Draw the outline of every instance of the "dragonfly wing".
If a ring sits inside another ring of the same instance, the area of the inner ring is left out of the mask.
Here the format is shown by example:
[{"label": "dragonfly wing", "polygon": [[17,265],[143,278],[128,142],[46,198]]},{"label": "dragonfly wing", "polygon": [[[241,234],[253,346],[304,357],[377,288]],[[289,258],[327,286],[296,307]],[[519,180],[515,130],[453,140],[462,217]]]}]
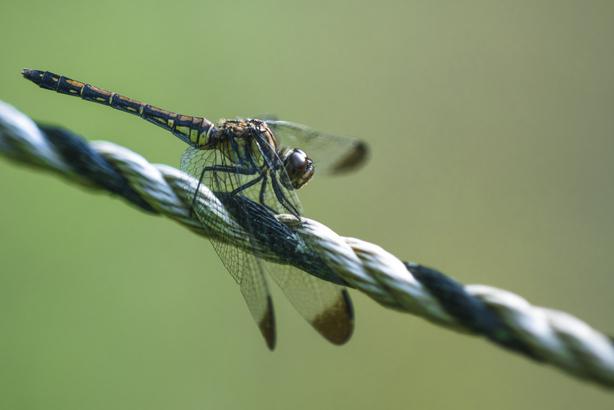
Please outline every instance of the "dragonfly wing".
[{"label": "dragonfly wing", "polygon": [[233,196],[229,198],[222,195],[226,207],[233,215],[237,221],[242,221],[243,226],[250,232],[250,238],[265,248],[275,249],[277,256],[286,254],[287,258],[283,264],[260,261],[272,277],[278,284],[299,313],[321,334],[332,343],[339,344],[345,343],[351,336],[353,329],[353,315],[351,302],[347,291],[342,287],[310,275],[289,264],[301,259],[308,252],[307,245],[291,230],[277,220],[273,214],[260,204],[241,196]]},{"label": "dragonfly wing", "polygon": [[334,344],[340,345],[346,343],[351,337],[354,325],[353,307],[347,290],[343,287],[317,278],[291,266],[268,263],[269,271],[274,280],[278,284],[297,311],[324,337]]},{"label": "dragonfly wing", "polygon": [[214,239],[210,241],[228,271],[238,284],[252,316],[256,322],[264,338],[269,349],[273,350],[276,342],[276,334],[274,310],[267,282],[264,273],[264,269],[260,260],[240,249]]},{"label": "dragonfly wing", "polygon": [[264,120],[282,144],[289,147],[298,147],[303,149],[314,162],[318,173],[339,174],[352,171],[358,168],[366,162],[368,155],[368,147],[364,142],[354,138],[336,136],[320,132],[304,125],[291,122],[273,119]]},{"label": "dragonfly wing", "polygon": [[[231,171],[235,166],[216,150],[206,151],[189,148],[182,159],[182,169],[201,179],[203,167],[220,165],[231,172],[206,172],[201,181],[213,190],[233,217],[243,228],[251,244],[249,249],[259,249],[275,246],[279,252],[290,254],[303,247],[291,232],[285,232],[273,214],[287,212],[288,207],[280,203],[280,197],[300,211],[300,204],[295,192],[284,188],[279,182],[279,170],[263,175],[244,174]],[[272,275],[295,307],[315,329],[331,342],[341,345],[349,339],[353,330],[353,313],[350,299],[345,289],[311,276],[291,266],[268,263]],[[239,284],[250,309],[269,345],[274,344],[274,319],[272,305],[264,275],[264,261],[231,245],[223,239],[211,241],[227,269]]]},{"label": "dragonfly wing", "polygon": [[[253,317],[266,341],[268,347],[272,350],[275,346],[276,338],[274,311],[271,297],[261,261],[253,255],[229,243],[230,241],[212,238],[211,243],[228,271],[240,286],[241,292]],[[181,169],[197,178],[201,177],[202,169],[216,162],[216,150],[210,151],[188,148],[182,157]],[[218,191],[232,190],[235,182],[222,174],[218,175],[212,172],[202,181],[211,189]],[[195,214],[202,213],[196,204]]]},{"label": "dragonfly wing", "polygon": [[[227,269],[240,285],[240,289],[249,309],[261,332],[269,349],[273,351],[276,341],[276,331],[273,305],[268,286],[264,273],[262,262],[255,257],[230,245],[224,244],[218,241],[212,240],[213,245],[224,264]],[[241,259],[237,260],[236,255],[241,255]],[[228,248],[235,248],[234,250],[226,249]]]}]

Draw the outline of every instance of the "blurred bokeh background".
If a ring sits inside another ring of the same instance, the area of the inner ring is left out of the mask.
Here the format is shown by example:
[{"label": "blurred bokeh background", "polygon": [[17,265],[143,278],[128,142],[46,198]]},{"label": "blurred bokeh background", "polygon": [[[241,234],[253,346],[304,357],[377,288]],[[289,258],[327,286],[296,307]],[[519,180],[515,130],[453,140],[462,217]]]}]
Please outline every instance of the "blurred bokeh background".
[{"label": "blurred bokeh background", "polygon": [[[571,312],[600,329],[613,332],[614,242],[614,3],[607,1],[384,1],[373,2],[155,1],[7,1],[0,4],[0,97],[37,119],[62,125],[89,138],[109,140],[127,146],[153,161],[176,165],[184,145],[169,134],[129,115],[39,89],[19,76],[22,67],[50,70],[176,111],[216,118],[272,113],[334,133],[361,137],[373,147],[370,164],[355,175],[335,179],[317,178],[301,192],[306,215],[326,223],[341,234],[375,242],[403,258],[434,266],[466,283],[483,283],[518,292],[534,303]],[[207,242],[166,219],[148,216],[109,196],[84,191],[56,178],[0,160],[0,409],[258,409],[487,408],[612,409],[613,394],[497,348],[480,339],[453,333],[411,316],[389,311],[353,291],[358,325],[352,342],[340,348],[327,344],[298,315],[275,288],[279,333],[277,351],[268,352],[234,283]]]}]

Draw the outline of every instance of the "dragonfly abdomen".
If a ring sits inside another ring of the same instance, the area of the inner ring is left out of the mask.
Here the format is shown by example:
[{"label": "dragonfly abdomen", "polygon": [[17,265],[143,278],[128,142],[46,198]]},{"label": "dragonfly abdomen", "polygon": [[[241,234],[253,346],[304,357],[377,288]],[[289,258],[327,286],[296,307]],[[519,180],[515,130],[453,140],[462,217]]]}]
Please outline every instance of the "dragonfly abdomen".
[{"label": "dragonfly abdomen", "polygon": [[43,88],[55,91],[59,93],[79,97],[87,101],[91,101],[139,116],[152,123],[171,132],[186,143],[197,147],[208,148],[213,145],[212,135],[216,132],[213,124],[205,118],[179,114],[156,107],[95,86],[46,71],[25,69],[21,72],[26,78]]}]

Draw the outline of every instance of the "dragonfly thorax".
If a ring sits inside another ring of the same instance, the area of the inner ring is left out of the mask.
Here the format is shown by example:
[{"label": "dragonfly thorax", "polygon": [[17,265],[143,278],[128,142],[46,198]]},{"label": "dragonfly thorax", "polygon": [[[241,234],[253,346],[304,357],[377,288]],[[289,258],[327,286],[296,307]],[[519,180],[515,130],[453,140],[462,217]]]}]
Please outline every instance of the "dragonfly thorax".
[{"label": "dragonfly thorax", "polygon": [[236,164],[253,165],[259,168],[267,167],[270,168],[276,168],[281,165],[277,155],[278,143],[272,132],[265,123],[259,120],[245,119],[237,120],[224,120],[220,122],[219,127],[216,133],[213,148],[218,149],[231,162]]},{"label": "dragonfly thorax", "polygon": [[313,162],[304,151],[296,149],[281,148],[277,139],[267,124],[263,121],[256,119],[239,119],[235,120],[225,120],[221,121],[214,137],[212,147],[221,151],[228,160],[236,165],[253,166],[260,169],[265,173],[281,170],[279,180],[286,189],[297,190],[307,183],[314,174]]}]

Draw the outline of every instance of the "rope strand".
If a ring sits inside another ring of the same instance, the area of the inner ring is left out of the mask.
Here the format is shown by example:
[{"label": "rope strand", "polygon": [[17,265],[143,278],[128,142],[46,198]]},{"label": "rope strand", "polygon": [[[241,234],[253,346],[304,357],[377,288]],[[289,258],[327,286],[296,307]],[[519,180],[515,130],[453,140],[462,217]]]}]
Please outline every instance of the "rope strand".
[{"label": "rope strand", "polygon": [[[303,260],[310,255],[297,253],[294,261],[273,248],[256,250],[257,255],[276,262],[290,263],[321,278],[314,266],[321,268],[323,263],[331,276],[328,280],[344,284],[364,293],[385,307],[422,317],[433,323],[456,331],[483,336],[498,345],[539,362],[548,363],[572,375],[609,388],[614,388],[614,344],[611,338],[571,315],[563,312],[532,305],[520,296],[504,290],[482,285],[463,285],[435,270],[421,265],[404,262],[378,246],[358,239],[340,236],[319,222],[304,217],[299,223],[290,215],[278,215],[277,219],[303,240],[319,261]],[[0,101],[0,153],[13,161],[56,173],[82,186],[109,192],[122,198],[145,212],[166,216],[201,236],[226,240],[237,246],[247,248],[244,231],[223,207],[217,197],[205,186],[200,186],[197,198],[199,212],[197,216],[191,212],[193,195],[198,181],[174,168],[164,165],[152,165],[136,153],[110,142],[96,142],[90,143],[64,129],[37,125],[29,118],[11,106]]]}]

